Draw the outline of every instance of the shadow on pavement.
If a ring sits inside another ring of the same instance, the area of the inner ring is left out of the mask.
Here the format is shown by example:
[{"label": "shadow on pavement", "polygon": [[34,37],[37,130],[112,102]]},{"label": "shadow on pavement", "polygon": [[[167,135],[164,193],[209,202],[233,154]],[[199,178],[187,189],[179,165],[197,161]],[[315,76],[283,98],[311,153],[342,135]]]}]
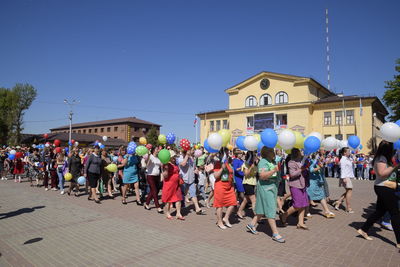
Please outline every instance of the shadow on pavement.
[{"label": "shadow on pavement", "polygon": [[24,208],[14,211],[13,211],[6,213],[1,213],[0,216],[0,220],[20,215],[26,213],[30,213],[37,209],[40,209],[46,207],[44,206],[35,206],[37,207],[28,208]]},{"label": "shadow on pavement", "polygon": [[34,238],[26,241],[23,243],[24,245],[29,244],[35,243],[40,241],[44,239],[40,237],[37,238]]}]

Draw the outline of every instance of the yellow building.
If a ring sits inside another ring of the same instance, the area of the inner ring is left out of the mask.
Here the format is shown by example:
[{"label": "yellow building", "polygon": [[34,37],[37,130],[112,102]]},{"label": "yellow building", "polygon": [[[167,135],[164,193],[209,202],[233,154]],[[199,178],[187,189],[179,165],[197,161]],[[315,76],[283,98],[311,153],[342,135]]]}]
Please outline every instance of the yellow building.
[{"label": "yellow building", "polygon": [[270,127],[277,130],[287,128],[307,134],[314,131],[321,133],[324,138],[333,136],[340,140],[347,140],[350,135],[356,135],[360,137],[364,153],[376,147],[380,140],[377,136],[378,130],[388,112],[378,97],[345,96],[333,93],[312,78],[268,72],[262,72],[225,90],[229,98],[229,109],[197,114],[200,119],[200,136],[202,144],[210,133],[223,129],[229,129],[232,133],[232,145],[238,136],[256,133]]}]

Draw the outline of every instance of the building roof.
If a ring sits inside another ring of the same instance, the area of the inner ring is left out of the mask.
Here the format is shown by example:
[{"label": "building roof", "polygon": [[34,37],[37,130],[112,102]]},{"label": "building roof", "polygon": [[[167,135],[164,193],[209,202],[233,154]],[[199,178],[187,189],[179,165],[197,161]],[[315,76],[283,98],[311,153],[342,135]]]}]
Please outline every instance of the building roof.
[{"label": "building roof", "polygon": [[195,115],[198,116],[206,114],[211,114],[220,113],[224,113],[227,111],[225,110],[217,110],[215,111],[204,112],[198,113]]},{"label": "building roof", "polygon": [[253,82],[258,79],[265,76],[266,77],[278,78],[288,80],[295,82],[308,82],[312,83],[317,87],[322,90],[326,91],[329,95],[335,95],[335,93],[334,93],[325,87],[317,81],[314,79],[310,77],[305,77],[287,74],[276,73],[272,72],[263,71],[259,73],[235,85],[225,90],[228,93],[232,91],[237,90],[237,88],[243,87],[248,84]]},{"label": "building roof", "polygon": [[[107,120],[89,122],[72,124],[72,128],[87,127],[99,126],[104,125],[108,125],[126,123],[131,123],[144,124],[161,127],[161,125],[147,121],[139,119],[135,117],[129,117],[125,118],[122,118]],[[50,131],[58,130],[69,129],[69,125],[65,125],[67,126],[63,126],[55,128],[50,129]]]}]

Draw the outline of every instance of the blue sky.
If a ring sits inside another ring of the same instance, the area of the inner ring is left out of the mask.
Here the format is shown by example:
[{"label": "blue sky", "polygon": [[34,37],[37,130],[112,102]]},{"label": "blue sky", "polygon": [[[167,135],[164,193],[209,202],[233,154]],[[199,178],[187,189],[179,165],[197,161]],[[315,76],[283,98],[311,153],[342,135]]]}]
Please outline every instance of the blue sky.
[{"label": "blue sky", "polygon": [[325,8],[329,7],[331,50],[331,89],[348,94],[375,95],[381,97],[384,92],[384,81],[393,79],[395,59],[400,57],[399,48],[400,40],[398,19],[399,1],[260,1],[208,0],[196,1],[72,0],[1,0],[0,5],[0,87],[12,87],[16,82],[31,83],[38,91],[38,97],[26,114],[25,132],[34,133],[47,132],[49,128],[67,124],[68,107],[63,102],[64,98],[80,100],[80,104],[74,108],[74,122],[81,122],[132,116],[164,125],[161,132],[173,132],[194,141],[195,135],[193,124],[195,113],[227,108],[228,100],[225,89],[263,70],[312,77],[326,85],[325,46]]}]

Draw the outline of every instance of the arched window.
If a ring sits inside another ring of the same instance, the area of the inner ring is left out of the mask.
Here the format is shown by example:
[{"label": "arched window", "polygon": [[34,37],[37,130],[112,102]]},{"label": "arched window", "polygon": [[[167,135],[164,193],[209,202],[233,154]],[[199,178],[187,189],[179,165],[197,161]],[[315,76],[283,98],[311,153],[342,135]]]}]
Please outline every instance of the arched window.
[{"label": "arched window", "polygon": [[279,104],[288,103],[288,97],[287,93],[286,93],[282,91],[280,92],[278,92],[275,97],[275,104]]},{"label": "arched window", "polygon": [[255,96],[250,96],[246,98],[245,106],[248,107],[252,107],[257,106],[257,100]]},{"label": "arched window", "polygon": [[272,98],[269,94],[265,94],[261,96],[260,99],[260,106],[265,105],[272,105]]}]

